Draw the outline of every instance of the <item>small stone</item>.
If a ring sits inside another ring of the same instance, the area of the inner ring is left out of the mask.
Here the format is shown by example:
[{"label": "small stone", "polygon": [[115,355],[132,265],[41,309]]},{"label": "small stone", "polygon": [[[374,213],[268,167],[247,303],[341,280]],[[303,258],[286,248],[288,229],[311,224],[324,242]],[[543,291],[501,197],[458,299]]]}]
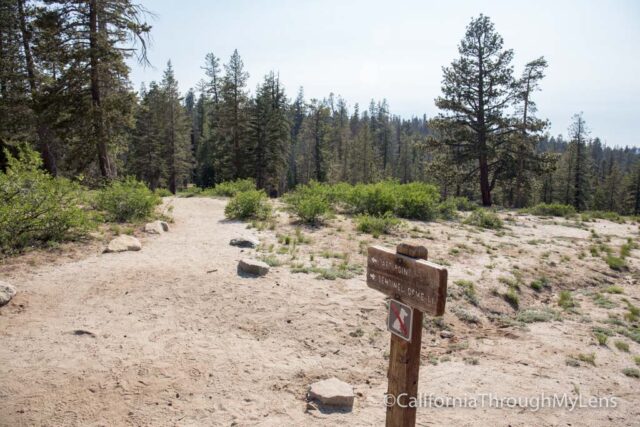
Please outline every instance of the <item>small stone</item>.
[{"label": "small stone", "polygon": [[6,305],[16,294],[17,292],[13,286],[5,282],[0,281],[0,306]]},{"label": "small stone", "polygon": [[[144,231],[151,234],[161,234],[166,231],[161,221],[156,221],[148,223],[144,226]],[[167,225],[167,229],[168,231],[168,227]]]},{"label": "small stone", "polygon": [[164,232],[168,232],[169,230],[169,226],[167,222],[163,221],[159,221],[162,227]]},{"label": "small stone", "polygon": [[237,237],[239,238],[234,238],[230,240],[230,245],[242,248],[254,248],[258,246],[260,241],[252,237]]},{"label": "small stone", "polygon": [[444,339],[454,338],[454,333],[450,331],[446,330],[442,330],[440,333],[440,337]]},{"label": "small stone", "polygon": [[242,259],[238,265],[238,271],[253,275],[260,276],[266,275],[269,271],[269,266],[265,263],[260,261],[248,259]]},{"label": "small stone", "polygon": [[137,251],[141,250],[142,246],[140,241],[136,238],[131,236],[125,235],[121,235],[110,241],[105,251],[107,253],[114,252],[133,251]]},{"label": "small stone", "polygon": [[312,384],[309,389],[308,398],[311,400],[316,400],[325,405],[334,406],[347,407],[351,408],[353,406],[355,395],[354,397],[353,387],[349,384],[339,380],[336,377],[317,382]]}]

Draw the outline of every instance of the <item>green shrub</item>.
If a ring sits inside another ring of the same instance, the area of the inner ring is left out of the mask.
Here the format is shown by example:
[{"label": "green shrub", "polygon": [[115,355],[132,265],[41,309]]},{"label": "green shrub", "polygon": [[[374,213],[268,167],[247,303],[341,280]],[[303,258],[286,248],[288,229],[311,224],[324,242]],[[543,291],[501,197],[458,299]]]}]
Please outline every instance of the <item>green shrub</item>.
[{"label": "green shrub", "polygon": [[640,370],[639,370],[635,368],[626,368],[622,370],[623,374],[629,377],[636,378],[640,378]]},{"label": "green shrub", "polygon": [[564,309],[565,310],[571,309],[572,308],[577,307],[577,303],[574,300],[572,295],[570,291],[564,290],[560,292],[558,300],[558,305]]},{"label": "green shrub", "polygon": [[233,196],[225,208],[225,216],[230,219],[258,219],[263,220],[269,218],[271,213],[271,206],[264,191],[260,190],[251,190],[249,191],[240,192]]},{"label": "green shrub", "polygon": [[515,288],[511,287],[510,287],[507,292],[503,295],[504,300],[508,303],[516,310],[518,310],[519,306],[519,298]]},{"label": "green shrub", "polygon": [[467,198],[465,197],[453,197],[448,199],[448,200],[452,200],[455,205],[457,210],[460,211],[472,211],[478,209],[478,205]]},{"label": "green shrub", "polygon": [[372,234],[375,238],[382,234],[388,234],[396,228],[399,224],[400,220],[392,215],[389,211],[387,213],[381,216],[374,216],[365,214],[356,216],[357,230],[362,232]]},{"label": "green shrub", "polygon": [[603,219],[612,221],[613,222],[622,223],[626,222],[624,220],[618,213],[609,211],[588,211],[581,213],[581,220],[586,222],[590,221],[594,219]]},{"label": "green shrub", "polygon": [[563,217],[568,216],[575,215],[576,212],[574,207],[570,205],[566,205],[557,203],[548,204],[544,203],[540,203],[528,209],[527,211],[534,215],[549,216],[556,216]]},{"label": "green shrub", "polygon": [[396,197],[396,207],[395,211],[396,215],[403,218],[423,220],[428,221],[434,219],[437,215],[437,204],[440,197],[437,188],[432,185],[417,182],[401,185],[397,184],[385,183],[390,189],[391,193]]},{"label": "green shrub", "polygon": [[595,332],[594,334],[600,346],[605,346],[607,345],[608,337],[606,334],[598,332]]},{"label": "green shrub", "polygon": [[495,212],[483,209],[479,209],[472,212],[470,216],[464,221],[466,225],[467,224],[474,225],[482,228],[491,229],[500,229],[503,227],[503,223],[499,216]]},{"label": "green shrub", "polygon": [[303,222],[311,224],[316,224],[322,221],[330,212],[331,207],[329,195],[326,186],[319,184],[315,182],[311,182],[310,184],[297,187],[296,190],[284,196],[284,200],[290,210]]},{"label": "green shrub", "polygon": [[235,181],[228,181],[222,182],[216,185],[213,189],[207,190],[207,193],[216,196],[232,197],[241,192],[247,192],[252,190],[256,190],[256,186],[255,182],[251,179],[239,179]]},{"label": "green shrub", "polygon": [[533,289],[538,292],[542,291],[545,288],[547,288],[551,286],[547,277],[543,276],[539,278],[532,281],[530,285],[532,289]]},{"label": "green shrub", "polygon": [[0,252],[7,253],[33,245],[51,242],[58,242],[78,238],[88,231],[90,223],[87,213],[79,207],[82,203],[80,186],[63,178],[54,178],[40,169],[41,161],[38,153],[23,147],[15,159],[7,150],[8,167],[5,173],[0,172]]},{"label": "green shrub", "polygon": [[438,216],[441,218],[450,220],[456,218],[458,214],[457,213],[457,205],[455,199],[449,198],[437,205]]},{"label": "green shrub", "polygon": [[458,280],[454,282],[457,285],[462,288],[462,292],[465,299],[474,306],[478,306],[479,302],[475,287],[472,281],[461,279],[463,280]]},{"label": "green shrub", "polygon": [[623,352],[629,352],[629,346],[626,342],[617,340],[619,341],[615,341],[615,347],[619,350]]},{"label": "green shrub", "polygon": [[97,208],[106,212],[106,219],[110,221],[123,222],[140,221],[149,218],[153,213],[155,208],[161,201],[160,197],[148,189],[146,185],[132,177],[128,177],[121,181],[114,181],[98,193],[96,204]]},{"label": "green shrub", "polygon": [[169,197],[174,195],[167,189],[163,188],[159,188],[155,190],[155,194],[160,197]]},{"label": "green shrub", "polygon": [[396,199],[394,193],[395,182],[380,182],[375,184],[359,184],[353,187],[348,195],[347,202],[353,213],[359,214],[378,215],[383,215],[387,212],[395,212],[396,204]]},{"label": "green shrub", "polygon": [[626,264],[624,259],[620,257],[618,257],[611,255],[606,256],[606,261],[609,267],[614,270],[618,271],[622,271],[626,268]]}]

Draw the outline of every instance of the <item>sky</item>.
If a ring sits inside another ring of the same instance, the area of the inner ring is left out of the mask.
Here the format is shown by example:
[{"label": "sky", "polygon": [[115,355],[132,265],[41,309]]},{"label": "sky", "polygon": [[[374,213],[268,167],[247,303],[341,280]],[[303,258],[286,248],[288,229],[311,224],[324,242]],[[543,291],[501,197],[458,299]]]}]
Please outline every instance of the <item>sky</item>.
[{"label": "sky", "polygon": [[134,87],[161,78],[167,61],[171,60],[182,91],[195,86],[204,76],[202,68],[206,53],[212,52],[225,62],[237,48],[250,75],[249,88],[252,92],[268,71],[278,72],[290,98],[294,98],[300,86],[304,87],[305,99],[326,97],[332,92],[345,98],[351,108],[356,102],[367,107],[371,99],[387,99],[392,113],[407,118],[424,114],[430,117],[439,113],[433,101],[441,92],[442,68],[458,57],[457,47],[471,18],[483,13],[491,18],[506,47],[515,51],[514,67],[517,76],[528,61],[544,55],[549,64],[540,92],[535,95],[539,117],[549,119],[551,135],[566,134],[573,114],[582,112],[593,137],[598,136],[609,146],[640,146],[640,1],[634,0],[561,0],[513,1],[427,0],[140,0],[153,15],[147,18],[153,27],[148,55],[151,66],[142,66],[134,59],[129,60]]}]

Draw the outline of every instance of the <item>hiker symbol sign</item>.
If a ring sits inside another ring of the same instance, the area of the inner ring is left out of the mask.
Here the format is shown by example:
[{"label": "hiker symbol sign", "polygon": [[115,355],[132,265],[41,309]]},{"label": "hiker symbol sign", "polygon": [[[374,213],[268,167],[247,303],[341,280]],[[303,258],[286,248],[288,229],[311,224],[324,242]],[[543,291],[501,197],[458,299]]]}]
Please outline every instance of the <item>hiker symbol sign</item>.
[{"label": "hiker symbol sign", "polygon": [[413,315],[411,307],[393,299],[389,299],[389,310],[387,326],[389,331],[399,337],[409,342],[411,341],[412,323]]}]

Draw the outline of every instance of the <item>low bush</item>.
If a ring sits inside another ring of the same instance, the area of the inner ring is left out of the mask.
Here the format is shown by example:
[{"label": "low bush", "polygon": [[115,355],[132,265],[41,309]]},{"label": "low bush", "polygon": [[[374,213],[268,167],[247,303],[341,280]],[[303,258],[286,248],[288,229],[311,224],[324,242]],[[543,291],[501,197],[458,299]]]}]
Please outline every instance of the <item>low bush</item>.
[{"label": "low bush", "polygon": [[591,221],[595,219],[603,219],[619,223],[623,223],[625,222],[624,218],[619,215],[618,213],[609,211],[587,211],[581,213],[581,220],[586,222]]},{"label": "low bush", "polygon": [[106,213],[106,217],[107,221],[126,222],[141,221],[150,217],[153,213],[156,206],[161,203],[161,198],[156,194],[147,188],[145,184],[132,177],[127,177],[126,179],[112,182],[98,193],[96,200],[96,207]]},{"label": "low bush", "polygon": [[375,238],[382,234],[389,234],[400,224],[400,220],[392,215],[389,211],[385,214],[380,216],[374,216],[366,214],[356,216],[357,230],[362,232],[372,234]]},{"label": "low bush", "polygon": [[256,190],[256,186],[255,182],[251,179],[240,179],[233,181],[228,181],[222,182],[218,184],[212,189],[207,189],[207,193],[216,196],[232,197],[241,192],[247,192],[252,190]]},{"label": "low bush", "polygon": [[169,197],[174,195],[167,189],[163,188],[159,188],[155,190],[155,194],[159,196],[160,197]]},{"label": "low bush", "polygon": [[373,184],[359,184],[353,187],[347,197],[346,202],[352,212],[356,214],[383,215],[387,212],[395,212],[396,204],[396,199],[394,193],[394,183],[390,182],[380,182]]},{"label": "low bush", "polygon": [[452,197],[446,200],[451,200],[455,205],[457,210],[460,211],[472,211],[478,209],[478,205],[467,198],[465,197]]},{"label": "low bush", "polygon": [[457,205],[455,200],[450,198],[445,200],[439,204],[438,204],[437,208],[438,216],[441,218],[449,220],[455,219],[458,215],[457,210]]},{"label": "low bush", "polygon": [[225,208],[225,216],[229,219],[255,219],[264,220],[269,218],[271,214],[271,206],[264,191],[260,190],[251,190],[237,193],[236,195],[232,197]]},{"label": "low bush", "polygon": [[284,201],[287,205],[288,209],[292,212],[303,222],[311,224],[316,224],[322,222],[331,211],[331,207],[330,198],[327,190],[327,186],[322,185],[312,181],[310,184],[297,187],[294,191],[284,196]]},{"label": "low bush", "polygon": [[626,263],[624,259],[620,257],[617,257],[612,255],[608,255],[605,260],[610,268],[617,271],[622,271],[626,269]]},{"label": "low bush", "polygon": [[546,203],[540,203],[528,209],[527,212],[528,212],[534,215],[547,216],[554,216],[563,217],[568,216],[575,215],[576,211],[574,206],[557,203],[548,204]]},{"label": "low bush", "polygon": [[7,151],[8,166],[5,173],[0,172],[0,252],[7,253],[33,245],[70,240],[80,237],[88,231],[90,223],[87,213],[80,207],[82,200],[80,186],[62,178],[54,178],[40,169],[41,161],[38,153],[23,147],[15,158]]},{"label": "low bush", "polygon": [[432,185],[417,182],[402,185],[396,184],[386,183],[390,188],[391,193],[395,196],[396,202],[395,214],[403,218],[429,221],[435,219],[438,213],[437,206],[440,196],[436,187]]},{"label": "low bush", "polygon": [[559,306],[565,310],[568,310],[574,308],[578,306],[572,295],[570,291],[564,290],[559,293],[558,304]]},{"label": "low bush", "polygon": [[479,209],[472,212],[471,214],[465,221],[466,224],[473,225],[477,226],[481,228],[492,229],[500,229],[503,227],[503,223],[499,216],[494,212],[487,210],[483,209]]}]

